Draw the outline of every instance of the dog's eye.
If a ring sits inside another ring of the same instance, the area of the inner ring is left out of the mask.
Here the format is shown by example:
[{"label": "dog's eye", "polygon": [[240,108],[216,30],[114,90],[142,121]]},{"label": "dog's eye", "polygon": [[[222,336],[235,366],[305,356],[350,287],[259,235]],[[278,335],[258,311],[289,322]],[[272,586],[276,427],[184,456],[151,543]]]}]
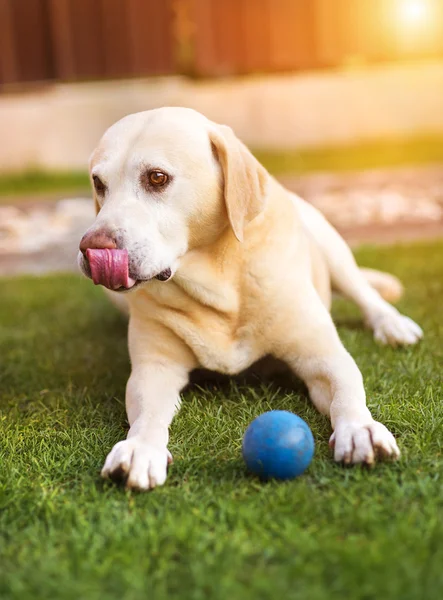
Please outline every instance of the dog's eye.
[{"label": "dog's eye", "polygon": [[94,187],[96,192],[99,196],[103,196],[105,194],[106,190],[106,186],[97,175],[94,175],[93,178]]},{"label": "dog's eye", "polygon": [[153,170],[148,173],[148,180],[151,186],[160,187],[165,185],[168,181],[168,176],[164,173],[161,171],[157,170]]},{"label": "dog's eye", "polygon": [[172,177],[163,171],[159,169],[148,169],[142,173],[140,177],[140,182],[143,188],[149,193],[160,193],[164,191],[164,190],[171,181]]}]

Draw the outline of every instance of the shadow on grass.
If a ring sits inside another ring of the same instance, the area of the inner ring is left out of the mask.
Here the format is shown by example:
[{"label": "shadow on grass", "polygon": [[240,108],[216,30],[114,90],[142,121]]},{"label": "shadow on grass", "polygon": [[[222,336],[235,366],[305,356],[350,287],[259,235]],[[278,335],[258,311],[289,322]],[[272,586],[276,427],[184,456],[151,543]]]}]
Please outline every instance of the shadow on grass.
[{"label": "shadow on grass", "polygon": [[186,390],[191,390],[201,387],[208,390],[217,389],[223,391],[229,390],[233,383],[241,387],[260,387],[264,384],[273,384],[283,391],[307,395],[307,391],[305,385],[291,371],[286,364],[269,356],[266,356],[245,371],[235,376],[225,375],[202,369],[197,369],[191,373],[190,383]]},{"label": "shadow on grass", "polygon": [[348,330],[357,331],[362,331],[362,332],[366,330],[363,320],[360,318],[354,318],[350,317],[348,318],[344,317],[334,318],[334,322],[337,328],[343,328]]}]

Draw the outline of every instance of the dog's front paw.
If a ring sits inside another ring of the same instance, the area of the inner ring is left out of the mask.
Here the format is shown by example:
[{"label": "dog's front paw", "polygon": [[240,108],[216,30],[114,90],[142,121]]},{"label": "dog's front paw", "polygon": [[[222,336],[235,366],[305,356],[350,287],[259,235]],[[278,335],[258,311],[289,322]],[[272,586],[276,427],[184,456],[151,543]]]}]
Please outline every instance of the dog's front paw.
[{"label": "dog's front paw", "polygon": [[359,463],[372,464],[376,458],[387,458],[396,459],[400,456],[400,452],[396,442],[393,436],[385,426],[378,422],[374,421],[367,423],[361,423],[349,421],[343,421],[338,423],[335,430],[330,439],[330,445],[334,450],[334,460],[338,462],[342,462],[346,464],[354,464]]},{"label": "dog's front paw", "polygon": [[172,462],[172,457],[166,447],[163,448],[154,446],[135,437],[117,443],[108,455],[101,473],[102,477],[111,479],[117,482],[124,483],[128,489],[148,490],[165,483],[168,465]]},{"label": "dog's front paw", "polygon": [[370,324],[374,332],[374,336],[375,340],[382,344],[395,346],[406,345],[412,345],[418,342],[423,336],[423,330],[413,320],[401,314],[395,310],[391,313],[385,314],[374,319]]}]

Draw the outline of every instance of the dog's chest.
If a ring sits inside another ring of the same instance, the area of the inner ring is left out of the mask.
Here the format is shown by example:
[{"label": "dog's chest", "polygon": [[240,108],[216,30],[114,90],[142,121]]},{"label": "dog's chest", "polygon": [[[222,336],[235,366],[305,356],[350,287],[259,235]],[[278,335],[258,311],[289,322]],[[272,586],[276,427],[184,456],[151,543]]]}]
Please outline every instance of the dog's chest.
[{"label": "dog's chest", "polygon": [[253,325],[242,321],[239,303],[235,293],[225,285],[217,290],[194,286],[191,291],[189,286],[185,291],[181,286],[165,284],[154,289],[156,304],[156,317],[186,343],[192,350],[203,368],[227,374],[236,374],[250,366],[260,355]]},{"label": "dog's chest", "polygon": [[191,315],[184,316],[180,315],[170,315],[166,316],[165,322],[181,337],[192,350],[197,358],[201,367],[209,370],[231,375],[239,373],[255,362],[255,346],[247,327],[237,329],[229,323],[224,323],[219,319],[214,319],[210,314],[202,317],[201,313],[196,321]]}]

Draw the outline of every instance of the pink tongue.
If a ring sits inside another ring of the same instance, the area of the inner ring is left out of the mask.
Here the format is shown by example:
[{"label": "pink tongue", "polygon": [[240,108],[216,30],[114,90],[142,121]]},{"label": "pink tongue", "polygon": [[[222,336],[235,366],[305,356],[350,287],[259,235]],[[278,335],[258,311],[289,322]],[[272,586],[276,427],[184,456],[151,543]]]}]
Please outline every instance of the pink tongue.
[{"label": "pink tongue", "polygon": [[109,289],[113,290],[123,287],[129,289],[137,282],[129,276],[128,267],[128,254],[127,250],[111,249],[86,249],[86,256],[89,262],[93,282],[97,285],[101,284]]}]

